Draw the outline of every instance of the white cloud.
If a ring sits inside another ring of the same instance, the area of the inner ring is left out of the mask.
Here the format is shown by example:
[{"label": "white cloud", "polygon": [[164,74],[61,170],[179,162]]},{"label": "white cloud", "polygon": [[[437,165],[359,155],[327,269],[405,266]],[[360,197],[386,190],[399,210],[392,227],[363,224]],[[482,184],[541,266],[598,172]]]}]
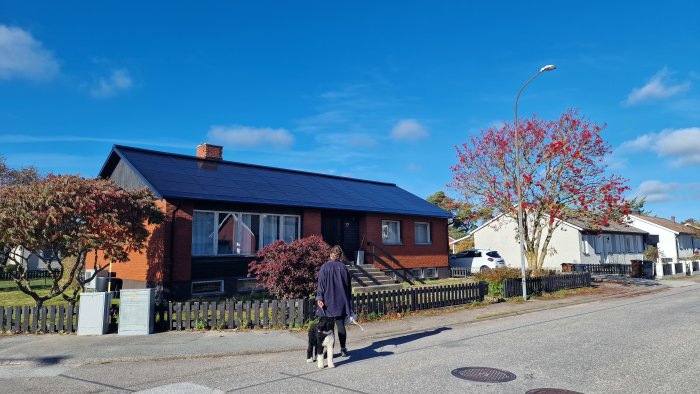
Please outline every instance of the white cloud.
[{"label": "white cloud", "polygon": [[161,147],[190,149],[198,144],[194,142],[180,141],[171,138],[159,140],[155,139],[127,139],[120,137],[97,137],[73,135],[46,135],[40,136],[20,134],[6,134],[0,136],[0,143],[7,144],[25,144],[48,143],[88,142],[131,145],[139,146],[140,145]]},{"label": "white cloud", "polygon": [[426,128],[414,119],[404,119],[397,122],[391,130],[391,137],[396,140],[407,141],[416,141],[428,137],[428,132]]},{"label": "white cloud", "polygon": [[58,63],[50,51],[46,50],[41,42],[34,39],[31,33],[19,28],[0,24],[0,79],[22,78],[33,80],[48,80],[58,74],[59,68]]},{"label": "white cloud", "polygon": [[668,69],[665,67],[649,79],[647,84],[640,88],[636,88],[632,90],[625,101],[625,104],[629,105],[633,105],[652,100],[668,98],[685,91],[689,89],[690,85],[690,82],[685,82],[673,85],[669,78],[669,74]]},{"label": "white cloud", "polygon": [[651,133],[643,135],[633,140],[623,143],[621,147],[622,151],[647,151],[656,152],[659,157],[667,158],[671,160],[671,165],[675,167],[683,167],[700,165],[700,126],[680,129],[665,129],[658,133]]},{"label": "white cloud", "polygon": [[95,85],[90,89],[90,93],[93,97],[102,99],[112,97],[131,88],[133,85],[133,81],[127,69],[114,69],[108,77],[99,79]]},{"label": "white cloud", "polygon": [[285,129],[261,128],[250,127],[238,125],[230,126],[213,126],[208,133],[209,138],[215,141],[226,145],[233,148],[240,147],[249,148],[264,145],[279,148],[285,148],[290,146],[294,141],[293,135]]},{"label": "white cloud", "polygon": [[634,197],[644,197],[647,203],[671,201],[673,200],[680,201],[696,200],[700,199],[700,195],[697,194],[697,190],[700,189],[700,183],[688,183],[684,184],[672,182],[667,183],[657,180],[647,180],[642,182],[632,195]]},{"label": "white cloud", "polygon": [[658,202],[671,200],[671,195],[670,193],[678,188],[678,184],[672,183],[664,183],[657,180],[647,180],[640,184],[635,194],[636,196],[644,197],[647,202]]}]

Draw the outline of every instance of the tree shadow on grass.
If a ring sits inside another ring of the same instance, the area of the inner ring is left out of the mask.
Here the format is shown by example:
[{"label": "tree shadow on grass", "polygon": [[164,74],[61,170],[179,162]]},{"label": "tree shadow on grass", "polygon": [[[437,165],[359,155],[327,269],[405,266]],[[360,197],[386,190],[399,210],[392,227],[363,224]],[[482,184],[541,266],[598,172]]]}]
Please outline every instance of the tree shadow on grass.
[{"label": "tree shadow on grass", "polygon": [[378,357],[388,356],[393,354],[395,352],[384,350],[384,348],[393,346],[395,348],[401,345],[417,340],[439,334],[444,331],[451,330],[449,327],[441,327],[436,329],[382,340],[373,342],[373,343],[363,348],[358,349],[354,349],[349,352],[350,357],[346,359],[340,359],[336,361],[336,365],[340,365],[348,363],[356,362]]}]

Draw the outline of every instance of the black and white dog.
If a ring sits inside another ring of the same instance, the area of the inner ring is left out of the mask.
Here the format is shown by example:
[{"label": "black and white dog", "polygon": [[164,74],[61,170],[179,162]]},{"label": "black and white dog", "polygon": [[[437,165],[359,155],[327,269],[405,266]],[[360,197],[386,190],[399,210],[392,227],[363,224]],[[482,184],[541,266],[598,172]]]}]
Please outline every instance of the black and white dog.
[{"label": "black and white dog", "polygon": [[320,320],[309,328],[308,335],[307,364],[317,360],[318,369],[324,367],[323,359],[325,354],[328,360],[328,368],[334,368],[335,366],[333,360],[333,350],[335,341],[334,328],[334,318],[325,316],[320,318]]}]

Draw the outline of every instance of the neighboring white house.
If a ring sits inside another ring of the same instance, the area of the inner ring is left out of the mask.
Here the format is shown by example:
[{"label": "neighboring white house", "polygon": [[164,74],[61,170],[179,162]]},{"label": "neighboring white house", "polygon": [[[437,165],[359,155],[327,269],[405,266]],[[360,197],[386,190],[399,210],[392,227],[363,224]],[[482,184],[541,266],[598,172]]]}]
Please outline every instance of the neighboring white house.
[{"label": "neighboring white house", "polygon": [[[632,260],[643,259],[643,254],[646,232],[630,226],[615,224],[597,229],[576,220],[563,221],[554,232],[549,245],[549,249],[544,260],[543,268],[561,270],[561,263],[606,264],[630,264]],[[505,260],[507,265],[511,267],[520,267],[520,253],[519,244],[516,240],[517,228],[517,222],[513,219],[504,215],[500,215],[485,223],[473,232],[475,248],[496,250]],[[546,234],[542,234],[543,241]]]},{"label": "neighboring white house", "polygon": [[697,236],[693,228],[675,222],[675,218],[669,219],[648,216],[640,214],[630,214],[629,219],[632,226],[658,236],[658,242],[657,246],[661,262],[668,263],[675,263],[679,262],[679,258],[685,258],[693,256],[693,252],[700,244],[700,240]]},{"label": "neighboring white house", "polygon": [[[11,254],[7,264],[17,264],[18,261],[27,271],[44,270],[50,269],[44,261],[51,257],[50,252],[46,252],[42,251],[42,258],[22,247],[16,247]],[[58,269],[60,265],[55,261],[51,261],[51,269]]]}]

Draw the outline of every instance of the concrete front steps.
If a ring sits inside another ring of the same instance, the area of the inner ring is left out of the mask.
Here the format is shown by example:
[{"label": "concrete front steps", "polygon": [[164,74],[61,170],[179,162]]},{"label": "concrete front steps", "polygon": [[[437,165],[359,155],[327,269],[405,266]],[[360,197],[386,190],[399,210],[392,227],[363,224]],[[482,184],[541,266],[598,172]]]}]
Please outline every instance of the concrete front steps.
[{"label": "concrete front steps", "polygon": [[349,265],[348,269],[351,275],[352,283],[352,288],[354,292],[367,292],[399,289],[403,287],[401,283],[396,283],[393,278],[385,274],[372,264],[366,264],[364,265]]}]

